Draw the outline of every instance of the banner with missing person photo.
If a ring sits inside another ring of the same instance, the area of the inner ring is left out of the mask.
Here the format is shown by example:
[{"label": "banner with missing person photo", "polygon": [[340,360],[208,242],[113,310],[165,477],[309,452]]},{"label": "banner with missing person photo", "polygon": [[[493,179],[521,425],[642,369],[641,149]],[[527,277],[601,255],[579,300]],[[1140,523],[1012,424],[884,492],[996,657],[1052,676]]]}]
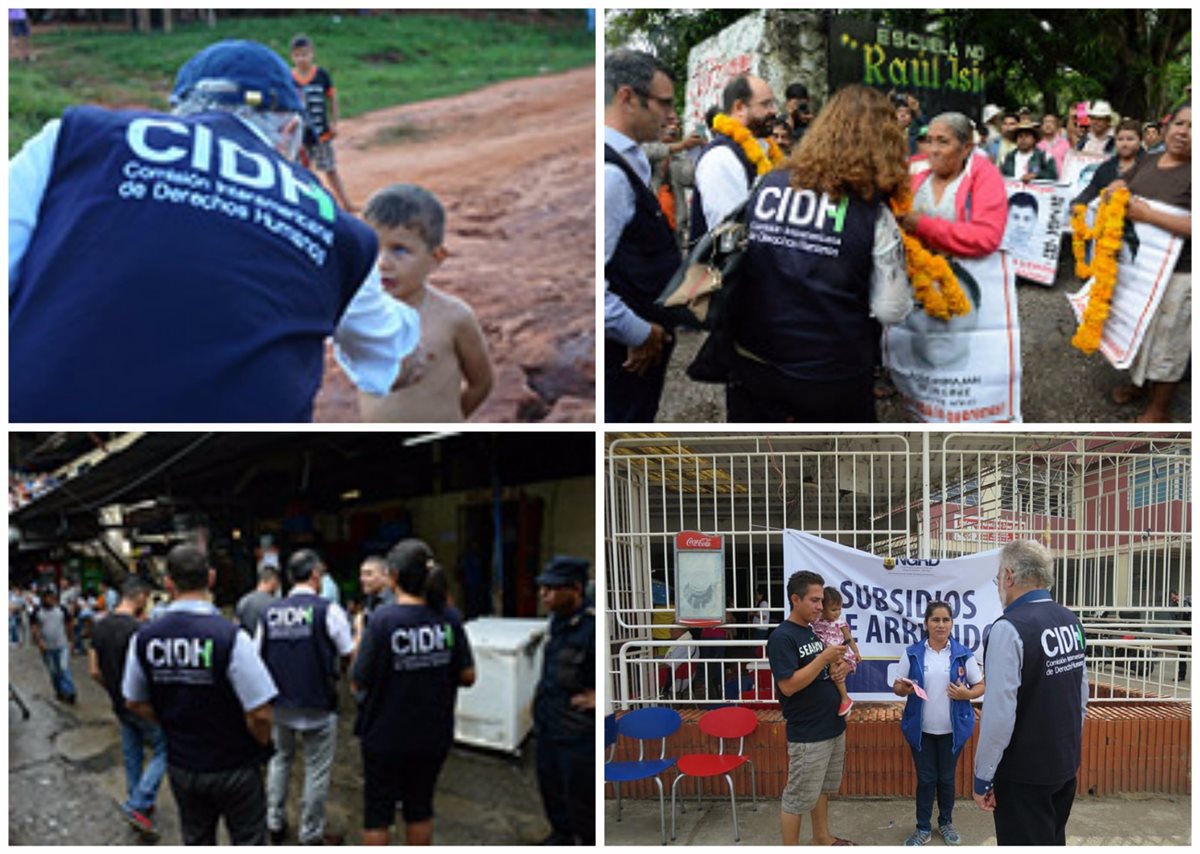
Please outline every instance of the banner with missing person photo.
[{"label": "banner with missing person photo", "polygon": [[[1108,317],[1101,337],[1100,350],[1115,368],[1126,369],[1131,367],[1143,341],[1150,322],[1158,308],[1183,246],[1183,239],[1149,223],[1127,221],[1124,241],[1118,257],[1118,274]],[[1078,323],[1087,304],[1093,280],[1089,279],[1082,289],[1067,295]],[[1187,215],[1188,211],[1158,202],[1145,200],[1151,207],[1170,214]]]},{"label": "banner with missing person photo", "polygon": [[1109,155],[1088,153],[1072,150],[1065,154],[1062,171],[1059,178],[1060,191],[1065,199],[1068,207],[1062,225],[1062,232],[1070,233],[1070,203],[1090,184],[1095,172],[1104,161],[1109,159]]},{"label": "banner with missing person photo", "polygon": [[1010,264],[1009,272],[1030,281],[1049,286],[1055,282],[1059,259],[1063,224],[1069,219],[1068,202],[1065,189],[1050,181],[1032,181],[1027,183],[1017,179],[1005,179],[1005,186],[1008,198],[1008,218],[1001,249],[1007,252]]},{"label": "banner with missing person photo", "polygon": [[804,570],[819,573],[826,585],[837,588],[843,599],[842,616],[847,622],[863,660],[846,681],[847,690],[855,700],[896,700],[891,688],[895,678],[894,665],[908,646],[924,638],[923,614],[930,601],[944,601],[950,606],[953,623],[950,635],[971,650],[982,664],[984,639],[992,623],[1003,614],[995,581],[999,565],[999,549],[948,559],[897,558],[883,557],[832,542],[799,530],[785,529],[783,533],[784,559],[784,601],[787,581],[796,572]]},{"label": "banner with missing person photo", "polygon": [[929,316],[918,303],[903,323],[885,327],[882,338],[883,361],[906,405],[922,421],[953,423],[1021,421],[1021,362],[1016,288],[1003,251],[978,259],[949,258],[973,309],[968,314],[945,321]]}]

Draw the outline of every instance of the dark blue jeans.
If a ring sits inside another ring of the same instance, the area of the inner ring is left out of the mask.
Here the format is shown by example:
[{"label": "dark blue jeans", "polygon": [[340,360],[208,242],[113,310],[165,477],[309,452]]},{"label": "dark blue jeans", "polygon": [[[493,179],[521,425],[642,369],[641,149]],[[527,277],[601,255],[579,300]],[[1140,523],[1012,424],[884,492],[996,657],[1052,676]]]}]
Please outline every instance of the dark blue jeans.
[{"label": "dark blue jeans", "polygon": [[[142,719],[130,715],[118,719],[121,729],[123,758],[126,775],[127,799],[123,807],[144,813],[154,807],[161,780],[167,770],[167,748],[165,736],[161,728]],[[152,749],[151,761],[143,767],[146,745]]]},{"label": "dark blue jeans", "polygon": [[916,826],[920,831],[930,832],[933,804],[936,791],[939,811],[939,827],[951,823],[955,796],[955,773],[958,755],[952,752],[952,734],[936,735],[922,732],[922,748],[919,752],[911,747],[918,778],[916,797]]},{"label": "dark blue jeans", "polygon": [[72,676],[70,664],[70,650],[67,646],[59,649],[47,649],[42,654],[53,686],[57,696],[61,698],[75,696],[76,691]]}]

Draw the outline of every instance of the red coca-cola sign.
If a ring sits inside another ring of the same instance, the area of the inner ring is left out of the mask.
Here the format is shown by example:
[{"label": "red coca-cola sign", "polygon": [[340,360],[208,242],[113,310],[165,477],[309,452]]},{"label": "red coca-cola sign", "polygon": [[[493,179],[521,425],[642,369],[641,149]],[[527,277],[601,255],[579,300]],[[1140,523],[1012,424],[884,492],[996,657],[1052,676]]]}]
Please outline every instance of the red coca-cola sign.
[{"label": "red coca-cola sign", "polygon": [[695,531],[682,531],[677,534],[675,544],[677,550],[718,551],[722,550],[722,537],[718,535],[710,535]]}]

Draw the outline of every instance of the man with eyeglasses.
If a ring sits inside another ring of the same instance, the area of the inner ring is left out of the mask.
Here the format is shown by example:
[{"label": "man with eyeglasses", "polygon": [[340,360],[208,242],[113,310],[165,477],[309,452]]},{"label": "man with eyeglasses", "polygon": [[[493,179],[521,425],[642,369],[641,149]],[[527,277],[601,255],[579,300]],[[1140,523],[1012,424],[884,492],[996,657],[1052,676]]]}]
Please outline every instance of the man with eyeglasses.
[{"label": "man with eyeglasses", "polygon": [[653,422],[657,411],[673,341],[668,316],[653,304],[682,261],[671,227],[650,188],[651,166],[639,144],[659,140],[666,125],[675,114],[673,80],[667,68],[652,54],[621,48],[605,56],[605,154],[604,177],[605,205],[605,417],[608,422]]},{"label": "man with eyeglasses", "polygon": [[[736,140],[722,133],[714,132],[713,140],[701,155],[696,167],[695,190],[692,198],[690,243],[694,243],[709,230],[717,225],[746,199],[759,172],[758,166]],[[749,132],[765,154],[767,145],[764,139],[770,135],[775,117],[776,103],[771,88],[764,79],[748,74],[741,74],[728,83],[722,93],[722,112]]]}]

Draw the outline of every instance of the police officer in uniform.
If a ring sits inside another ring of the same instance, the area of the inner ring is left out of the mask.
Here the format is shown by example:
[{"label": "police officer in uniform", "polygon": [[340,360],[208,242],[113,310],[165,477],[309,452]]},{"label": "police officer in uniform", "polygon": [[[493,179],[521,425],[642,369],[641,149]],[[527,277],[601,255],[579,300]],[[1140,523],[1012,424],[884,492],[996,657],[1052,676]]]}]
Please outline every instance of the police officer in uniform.
[{"label": "police officer in uniform", "polygon": [[269,753],[275,685],[248,635],[223,618],[209,599],[208,591],[216,577],[203,551],[193,545],[178,545],[169,552],[166,584],[174,600],[158,617],[137,632],[126,660],[122,690],[130,711],[161,726],[167,739],[168,775],[179,812],[184,844],[215,845],[218,821],[223,817],[234,845],[267,844],[267,833],[262,767]]},{"label": "police officer in uniform", "polygon": [[545,648],[543,670],[535,702],[535,724],[537,735],[537,767],[541,794],[552,832],[545,845],[594,845],[595,620],[594,609],[585,599],[589,562],[576,558],[555,556],[536,579],[544,606],[552,613],[549,640]]},{"label": "police officer in uniform", "polygon": [[308,421],[322,376],[326,337],[333,333],[341,366],[361,389],[380,395],[413,377],[398,368],[420,339],[417,312],[384,294],[374,265],[377,242],[370,228],[339,210],[314,175],[293,162],[300,139],[302,106],[286,63],[266,46],[248,41],[221,41],[204,49],[180,69],[171,98],[175,114],[73,107],[28,141],[9,167],[10,360],[9,415],[19,421]]},{"label": "police officer in uniform", "polygon": [[276,699],[273,736],[275,749],[267,771],[268,827],[273,845],[283,843],[286,830],[286,803],[292,764],[298,746],[303,750],[305,771],[301,816],[298,837],[300,844],[342,844],[343,836],[325,832],[325,811],[337,741],[339,658],[343,670],[354,648],[348,618],[340,606],[323,598],[319,591],[327,570],[316,551],[304,548],[291,556],[286,570],[294,585],[287,597],[265,608],[255,636],[263,658],[280,692]]},{"label": "police officer in uniform", "polygon": [[649,422],[655,419],[672,348],[671,321],[654,303],[683,260],[675,238],[656,197],[650,192],[651,166],[639,143],[658,141],[669,119],[674,115],[674,88],[669,71],[657,58],[645,52],[621,49],[606,54],[605,61],[604,236],[605,242],[605,415],[609,422]]},{"label": "police officer in uniform", "polygon": [[1049,588],[1053,581],[1052,558],[1047,548],[1035,541],[1014,541],[1002,548],[996,581],[1005,609],[986,638],[984,663],[988,682],[975,758],[974,798],[982,809],[993,812],[998,845],[1066,845],[1065,829],[1075,793],[1088,691],[1083,630],[1076,615],[1051,599]]}]

